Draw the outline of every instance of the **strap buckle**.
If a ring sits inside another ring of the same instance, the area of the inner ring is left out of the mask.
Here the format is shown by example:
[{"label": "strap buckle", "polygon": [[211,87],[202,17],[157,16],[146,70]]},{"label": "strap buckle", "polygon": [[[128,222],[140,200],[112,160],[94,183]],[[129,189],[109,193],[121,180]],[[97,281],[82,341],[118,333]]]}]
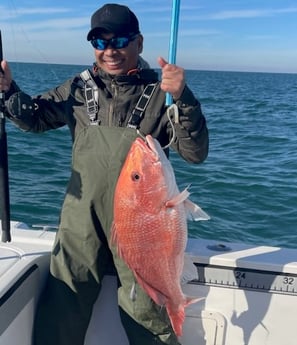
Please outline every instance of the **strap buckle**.
[{"label": "strap buckle", "polygon": [[98,116],[98,101],[99,93],[97,84],[96,84],[91,75],[89,71],[90,70],[84,70],[80,75],[82,79],[83,79],[85,83],[85,87],[84,89],[88,116],[89,116],[91,126],[92,125],[96,125],[99,123]]},{"label": "strap buckle", "polygon": [[156,89],[157,83],[147,84],[135,107],[133,110],[129,120],[128,123],[127,127],[131,128],[138,129],[144,113],[147,106],[153,94],[155,89]]}]

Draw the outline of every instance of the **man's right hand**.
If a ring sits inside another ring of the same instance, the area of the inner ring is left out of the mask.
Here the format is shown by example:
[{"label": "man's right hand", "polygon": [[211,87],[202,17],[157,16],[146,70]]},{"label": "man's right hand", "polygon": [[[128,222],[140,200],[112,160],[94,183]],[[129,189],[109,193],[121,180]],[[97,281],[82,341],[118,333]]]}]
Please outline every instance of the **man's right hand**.
[{"label": "man's right hand", "polygon": [[10,88],[12,80],[12,75],[8,64],[7,61],[3,60],[2,62],[1,60],[0,78],[0,91],[2,91],[7,92]]}]

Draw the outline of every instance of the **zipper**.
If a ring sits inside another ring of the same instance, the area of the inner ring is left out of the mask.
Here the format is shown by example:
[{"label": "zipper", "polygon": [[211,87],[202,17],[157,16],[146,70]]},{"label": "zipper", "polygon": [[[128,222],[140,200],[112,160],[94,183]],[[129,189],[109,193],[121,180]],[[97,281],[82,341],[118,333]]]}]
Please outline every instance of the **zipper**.
[{"label": "zipper", "polygon": [[108,126],[113,126],[113,116],[115,108],[115,104],[117,100],[118,94],[118,89],[115,81],[113,80],[111,81],[112,97],[112,101],[110,105],[108,119]]}]

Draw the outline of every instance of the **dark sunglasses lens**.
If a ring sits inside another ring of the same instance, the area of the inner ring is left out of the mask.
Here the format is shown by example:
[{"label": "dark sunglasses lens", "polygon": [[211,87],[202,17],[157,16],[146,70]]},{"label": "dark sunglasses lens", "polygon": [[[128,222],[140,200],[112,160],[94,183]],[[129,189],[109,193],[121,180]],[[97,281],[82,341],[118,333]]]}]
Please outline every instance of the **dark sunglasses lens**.
[{"label": "dark sunglasses lens", "polygon": [[96,39],[91,40],[91,43],[94,48],[100,50],[104,50],[110,45],[112,48],[117,49],[121,49],[127,47],[130,41],[131,41],[136,37],[114,37],[114,38],[107,40],[98,38]]},{"label": "dark sunglasses lens", "polygon": [[124,48],[128,46],[129,42],[129,38],[125,37],[118,37],[111,39],[110,43],[113,48],[118,49]]},{"label": "dark sunglasses lens", "polygon": [[95,39],[91,40],[91,43],[94,48],[99,50],[103,50],[106,49],[107,45],[108,45],[108,41],[101,39],[97,38],[99,39]]}]

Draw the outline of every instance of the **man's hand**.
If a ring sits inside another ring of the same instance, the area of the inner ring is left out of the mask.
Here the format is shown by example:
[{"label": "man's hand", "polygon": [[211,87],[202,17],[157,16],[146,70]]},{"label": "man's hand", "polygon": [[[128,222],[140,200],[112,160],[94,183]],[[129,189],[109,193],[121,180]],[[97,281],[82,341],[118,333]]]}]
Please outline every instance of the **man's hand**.
[{"label": "man's hand", "polygon": [[171,94],[174,100],[178,100],[180,98],[185,86],[185,76],[184,69],[173,64],[169,64],[164,58],[160,57],[158,59],[159,66],[160,66],[162,70],[161,85],[161,89],[165,92],[167,92]]},{"label": "man's hand", "polygon": [[1,60],[0,78],[0,91],[4,91],[5,92],[9,90],[11,85],[12,79],[12,75],[8,64],[7,61],[3,60],[2,62]]}]

